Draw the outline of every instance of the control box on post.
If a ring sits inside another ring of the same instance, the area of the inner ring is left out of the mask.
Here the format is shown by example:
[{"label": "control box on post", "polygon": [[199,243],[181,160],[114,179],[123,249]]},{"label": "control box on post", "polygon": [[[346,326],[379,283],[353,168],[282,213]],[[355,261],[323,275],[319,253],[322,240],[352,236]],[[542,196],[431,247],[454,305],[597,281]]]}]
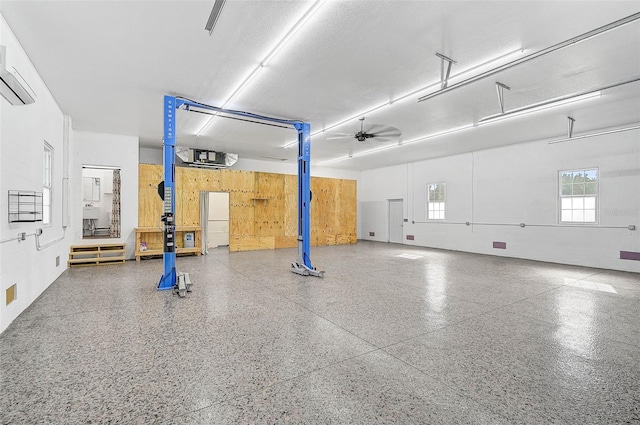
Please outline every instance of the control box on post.
[{"label": "control box on post", "polygon": [[163,218],[164,226],[164,252],[175,252],[176,245],[175,238],[175,227],[174,216],[170,213],[166,213]]}]

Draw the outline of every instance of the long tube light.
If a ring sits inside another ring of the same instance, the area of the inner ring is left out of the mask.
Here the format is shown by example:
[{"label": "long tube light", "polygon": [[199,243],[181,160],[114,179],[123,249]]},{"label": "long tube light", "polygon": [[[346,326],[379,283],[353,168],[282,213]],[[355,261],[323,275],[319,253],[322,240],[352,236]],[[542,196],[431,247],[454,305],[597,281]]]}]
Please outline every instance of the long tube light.
[{"label": "long tube light", "polygon": [[468,124],[462,126],[431,134],[407,141],[403,141],[401,145],[406,145],[427,140],[446,135],[459,132],[465,130],[475,127],[473,124]]},{"label": "long tube light", "polygon": [[318,10],[324,4],[326,0],[318,0],[308,9],[302,17],[291,29],[276,45],[261,62],[261,66],[267,66],[270,61],[274,58],[281,49],[300,29]]},{"label": "long tube light", "polygon": [[[318,0],[311,5],[311,6],[286,34],[267,54],[250,74],[243,80],[222,105],[221,108],[225,108],[230,102],[238,96],[243,89],[245,89],[249,82],[254,79],[259,72],[270,63],[277,54],[286,44],[322,6],[327,0]],[[215,113],[208,119],[196,134],[199,137],[219,113]]]},{"label": "long tube light", "polygon": [[[311,137],[340,126],[351,121],[367,115],[386,107],[406,99],[410,98],[423,91],[438,87],[440,87],[441,82],[438,81],[400,96],[392,100],[379,105],[343,120],[311,133]],[[450,80],[462,77],[470,73],[492,65],[496,62],[501,62],[509,60],[514,57],[522,54],[526,51],[521,48],[516,49],[516,50],[503,54],[488,61],[483,62],[468,68],[449,77]],[[297,140],[286,143],[282,148],[290,148],[297,145]]]},{"label": "long tube light", "polygon": [[527,115],[536,112],[586,100],[601,96],[601,91],[596,91],[590,93],[568,96],[552,99],[518,108],[502,113],[496,114],[482,118],[478,122],[479,125],[487,124],[518,116]]},{"label": "long tube light", "polygon": [[319,162],[318,165],[322,165],[339,161],[355,157],[363,156],[385,150],[399,147],[414,143],[421,142],[435,138],[469,129],[474,127],[474,124],[469,124],[439,132],[430,134],[396,144],[387,145],[372,149],[355,153],[337,158]]}]

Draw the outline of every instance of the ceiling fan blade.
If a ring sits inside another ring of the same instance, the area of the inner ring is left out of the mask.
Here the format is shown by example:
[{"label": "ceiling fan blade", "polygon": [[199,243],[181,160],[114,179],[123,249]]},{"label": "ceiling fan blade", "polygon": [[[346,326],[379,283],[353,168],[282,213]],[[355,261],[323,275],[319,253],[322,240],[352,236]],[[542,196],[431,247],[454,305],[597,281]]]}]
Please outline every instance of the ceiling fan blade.
[{"label": "ceiling fan blade", "polygon": [[375,136],[366,140],[374,143],[378,143],[395,142],[399,139],[396,138],[398,137]]},{"label": "ceiling fan blade", "polygon": [[380,124],[367,124],[367,125],[364,131],[370,134],[375,133],[380,130],[388,127],[388,126]]},{"label": "ceiling fan blade", "polygon": [[331,140],[348,139],[352,137],[353,137],[353,133],[333,133],[329,136],[324,138],[326,139],[324,140]]},{"label": "ceiling fan blade", "polygon": [[394,127],[385,127],[373,133],[374,139],[383,138],[387,138],[391,139],[400,137],[402,133],[400,130]]},{"label": "ceiling fan blade", "polygon": [[376,138],[396,138],[400,137],[402,133],[399,131],[390,132],[376,133],[372,135]]}]

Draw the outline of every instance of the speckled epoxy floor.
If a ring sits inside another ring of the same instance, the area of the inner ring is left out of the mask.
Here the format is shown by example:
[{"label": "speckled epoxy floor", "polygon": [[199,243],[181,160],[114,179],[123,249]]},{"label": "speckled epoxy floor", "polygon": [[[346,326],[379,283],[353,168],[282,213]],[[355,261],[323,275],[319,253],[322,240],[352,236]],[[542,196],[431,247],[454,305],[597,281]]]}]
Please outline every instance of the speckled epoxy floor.
[{"label": "speckled epoxy floor", "polygon": [[[178,270],[189,272],[195,289],[184,299],[154,289],[162,270],[162,260],[148,260],[138,263],[68,270],[0,336],[0,418],[2,424],[74,424],[79,423],[166,424],[527,424],[596,424],[640,422],[640,274],[636,274],[361,241],[357,245],[312,248],[313,263],[326,271],[325,279],[297,276],[287,269],[296,255],[293,249],[228,254],[225,250],[215,250],[206,257],[179,257]],[[413,259],[396,257],[404,252],[421,257]]]}]

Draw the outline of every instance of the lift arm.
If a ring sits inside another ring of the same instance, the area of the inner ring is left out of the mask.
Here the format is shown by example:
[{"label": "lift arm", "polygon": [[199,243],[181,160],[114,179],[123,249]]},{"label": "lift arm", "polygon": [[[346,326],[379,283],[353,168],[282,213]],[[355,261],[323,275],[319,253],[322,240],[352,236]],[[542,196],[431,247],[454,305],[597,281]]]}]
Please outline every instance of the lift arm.
[{"label": "lift arm", "polygon": [[318,271],[312,266],[310,256],[310,203],[311,199],[310,184],[310,124],[295,120],[287,120],[259,115],[242,111],[230,110],[204,104],[180,97],[164,96],[164,140],[163,144],[164,156],[164,213],[163,217],[164,227],[164,273],[158,284],[158,290],[165,290],[175,288],[177,275],[175,265],[176,253],[175,246],[175,167],[176,125],[176,110],[181,109],[202,112],[216,115],[220,114],[240,116],[245,118],[249,121],[260,124],[276,123],[297,130],[299,147],[298,156],[298,256],[297,260],[291,263],[292,271],[301,275],[324,276],[324,271]]}]

